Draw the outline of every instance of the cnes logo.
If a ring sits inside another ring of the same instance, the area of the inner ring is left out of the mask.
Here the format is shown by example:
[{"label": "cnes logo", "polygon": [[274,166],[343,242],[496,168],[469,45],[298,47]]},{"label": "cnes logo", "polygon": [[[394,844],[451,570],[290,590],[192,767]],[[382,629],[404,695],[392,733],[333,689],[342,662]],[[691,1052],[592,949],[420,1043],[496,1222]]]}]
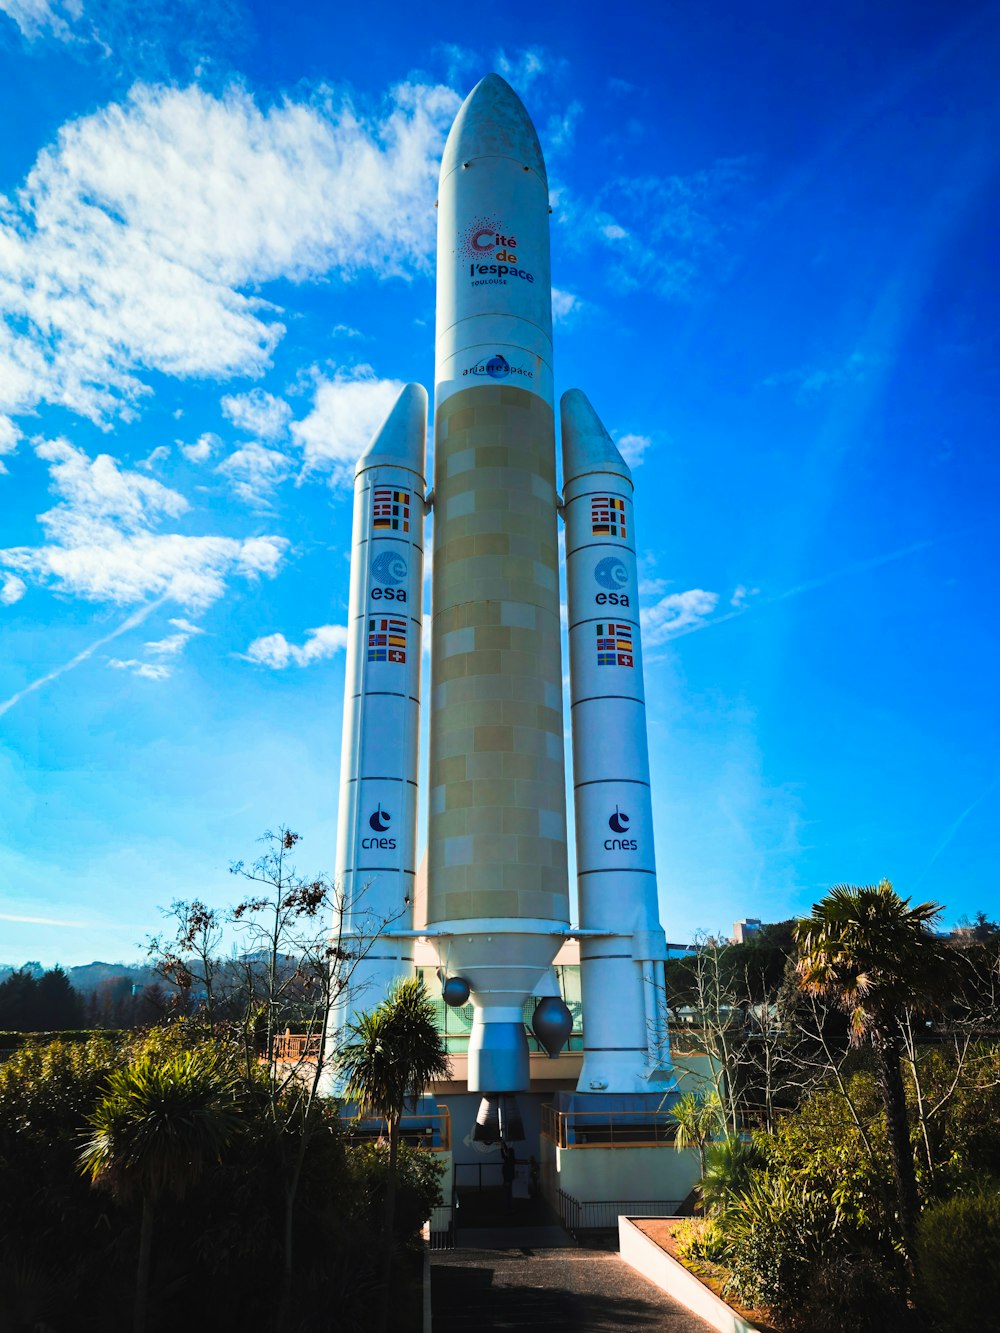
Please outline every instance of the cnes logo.
[{"label": "cnes logo", "polygon": [[[619,835],[624,835],[629,832],[631,819],[628,814],[620,810],[617,803],[614,812],[608,820],[608,825],[612,832]],[[605,839],[604,846],[606,850],[614,850],[633,851],[637,850],[637,839],[619,836]]]},{"label": "cnes logo", "polygon": [[[389,831],[392,820],[391,814],[383,809],[379,803],[375,811],[369,817],[368,823],[373,832],[379,835],[384,835]],[[396,839],[392,837],[382,836],[362,838],[362,849],[370,849],[391,850],[396,848]]]}]

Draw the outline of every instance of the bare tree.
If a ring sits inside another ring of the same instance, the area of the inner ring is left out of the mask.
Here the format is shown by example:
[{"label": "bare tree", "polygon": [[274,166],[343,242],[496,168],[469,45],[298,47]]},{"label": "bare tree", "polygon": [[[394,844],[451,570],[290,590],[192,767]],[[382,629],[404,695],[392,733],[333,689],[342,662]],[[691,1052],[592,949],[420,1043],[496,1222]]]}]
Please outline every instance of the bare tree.
[{"label": "bare tree", "polygon": [[[364,886],[350,899],[328,878],[300,876],[292,856],[301,836],[283,826],[262,835],[263,852],[252,862],[235,861],[229,870],[252,886],[247,896],[226,911],[209,908],[199,901],[173,903],[168,913],[178,924],[174,938],[150,940],[150,951],[161,974],[187,996],[199,987],[204,1019],[236,1047],[248,1087],[261,1098],[273,1138],[283,1200],[283,1291],[279,1326],[289,1306],[293,1282],[295,1206],[311,1140],[329,1122],[322,1095],[336,1052],[331,1050],[331,1016],[360,964],[394,921],[366,909]],[[222,950],[227,934],[236,940],[226,956]]]}]

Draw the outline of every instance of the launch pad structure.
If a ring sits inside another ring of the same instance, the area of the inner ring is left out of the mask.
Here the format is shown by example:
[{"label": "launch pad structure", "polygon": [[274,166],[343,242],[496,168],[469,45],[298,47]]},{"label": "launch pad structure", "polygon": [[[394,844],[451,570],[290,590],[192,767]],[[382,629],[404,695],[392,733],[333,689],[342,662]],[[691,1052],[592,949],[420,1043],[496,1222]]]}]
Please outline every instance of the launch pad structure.
[{"label": "launch pad structure", "polygon": [[[478,84],[459,110],[443,153],[437,207],[437,303],[433,485],[426,480],[427,393],[408,384],[356,468],[336,876],[347,901],[362,904],[347,928],[362,958],[332,1020],[337,1030],[384,997],[392,981],[420,970],[452,1019],[453,1078],[432,1094],[451,1113],[453,1169],[498,1162],[501,1137],[538,1165],[547,1193],[587,1199],[676,1201],[688,1192],[662,1120],[676,1089],[667,1030],[663,969],[668,950],[659,917],[645,713],[632,476],[583,392],[571,389],[561,400],[562,493],[557,488],[547,174],[536,132],[517,94],[495,73]],[[579,922],[571,928],[568,877],[560,567],[565,563]],[[434,512],[429,692],[422,698],[424,528]],[[426,858],[416,866],[421,702],[429,713]]]}]

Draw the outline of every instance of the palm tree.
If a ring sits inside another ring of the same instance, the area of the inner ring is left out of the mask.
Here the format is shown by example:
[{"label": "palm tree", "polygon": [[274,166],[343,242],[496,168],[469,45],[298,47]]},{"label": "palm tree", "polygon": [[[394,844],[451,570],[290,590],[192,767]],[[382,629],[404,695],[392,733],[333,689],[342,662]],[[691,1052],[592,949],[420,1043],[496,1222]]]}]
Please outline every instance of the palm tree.
[{"label": "palm tree", "polygon": [[701,1177],[705,1175],[706,1161],[706,1145],[723,1127],[723,1109],[719,1094],[714,1090],[706,1093],[690,1092],[681,1095],[669,1110],[669,1114],[675,1121],[678,1127],[674,1142],[676,1150],[681,1151],[693,1144],[698,1149]]},{"label": "palm tree", "polygon": [[723,1214],[750,1188],[756,1171],[764,1165],[764,1156],[756,1143],[728,1134],[725,1138],[709,1144],[706,1151],[701,1186],[704,1211],[708,1214]]},{"label": "palm tree", "polygon": [[123,1202],[138,1195],[143,1200],[134,1310],[134,1333],[145,1333],[155,1207],[164,1194],[180,1199],[237,1134],[241,1128],[233,1081],[209,1051],[188,1051],[163,1060],[148,1055],[111,1074],[105,1096],[88,1119],[93,1130],[80,1155],[80,1167],[94,1185],[109,1187]]},{"label": "palm tree", "polygon": [[344,1080],[344,1098],[356,1104],[359,1116],[384,1118],[388,1129],[389,1153],[384,1212],[380,1324],[386,1326],[388,1307],[388,1283],[391,1267],[400,1122],[408,1104],[412,1105],[433,1079],[445,1077],[449,1071],[449,1061],[435,1019],[434,1007],[419,977],[397,982],[385,1001],[347,1026],[347,1041],[339,1053],[338,1064]]},{"label": "palm tree", "polygon": [[901,1020],[906,1010],[926,1013],[954,980],[955,954],[929,929],[942,909],[932,901],[911,907],[909,898],[901,900],[887,879],[878,884],[861,887],[837,885],[814,907],[811,916],[796,922],[795,934],[799,949],[797,968],[800,987],[808,993],[832,1000],[847,1014],[852,1044],[872,1044],[887,1123],[894,1171],[900,1229],[911,1278],[916,1278],[916,1225],[919,1203],[905,1094],[901,1071]]}]

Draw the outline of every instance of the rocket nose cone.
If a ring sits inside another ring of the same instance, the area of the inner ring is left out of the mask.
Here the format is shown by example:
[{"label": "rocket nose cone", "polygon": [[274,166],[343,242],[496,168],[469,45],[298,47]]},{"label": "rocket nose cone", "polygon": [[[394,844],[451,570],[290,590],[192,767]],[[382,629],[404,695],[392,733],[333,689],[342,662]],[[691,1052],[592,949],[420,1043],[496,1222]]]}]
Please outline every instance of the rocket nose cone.
[{"label": "rocket nose cone", "polygon": [[592,472],[611,472],[631,481],[631,472],[597,414],[584,393],[578,389],[572,389],[563,394],[560,404],[561,416],[564,484],[581,475]]},{"label": "rocket nose cone", "polygon": [[428,397],[426,390],[419,384],[411,383],[404,386],[383,424],[359,459],[356,472],[383,464],[409,467],[423,475]]},{"label": "rocket nose cone", "polygon": [[521,162],[525,167],[536,172],[547,185],[547,180],[543,156],[535,128],[520,98],[503,78],[491,72],[479,82],[468,96],[457,114],[445,147],[441,171],[442,178],[478,157],[509,157]]}]

